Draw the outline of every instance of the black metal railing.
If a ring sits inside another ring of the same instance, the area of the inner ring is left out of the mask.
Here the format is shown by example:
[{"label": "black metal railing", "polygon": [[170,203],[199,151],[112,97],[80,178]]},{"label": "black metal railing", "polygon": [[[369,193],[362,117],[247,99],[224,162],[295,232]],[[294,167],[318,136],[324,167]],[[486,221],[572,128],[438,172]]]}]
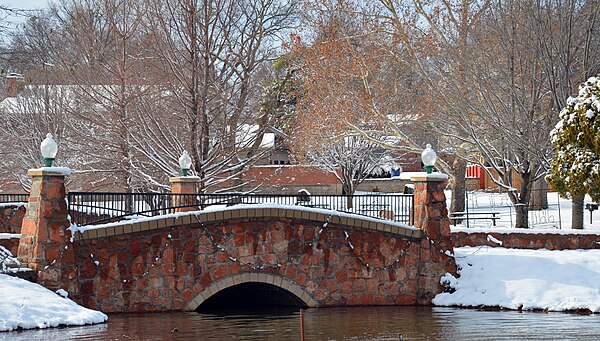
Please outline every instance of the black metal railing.
[{"label": "black metal railing", "polygon": [[15,203],[28,202],[29,196],[29,194],[10,194],[0,193],[0,203]]},{"label": "black metal railing", "polygon": [[162,215],[175,212],[177,208],[193,208],[201,210],[211,206],[230,206],[238,204],[268,204],[302,206],[345,212],[411,224],[414,211],[413,194],[375,194],[355,195],[351,197],[340,195],[291,195],[227,193],[223,194],[182,194],[160,193],[108,193],[68,192],[69,214],[73,223],[83,226],[136,218]]}]

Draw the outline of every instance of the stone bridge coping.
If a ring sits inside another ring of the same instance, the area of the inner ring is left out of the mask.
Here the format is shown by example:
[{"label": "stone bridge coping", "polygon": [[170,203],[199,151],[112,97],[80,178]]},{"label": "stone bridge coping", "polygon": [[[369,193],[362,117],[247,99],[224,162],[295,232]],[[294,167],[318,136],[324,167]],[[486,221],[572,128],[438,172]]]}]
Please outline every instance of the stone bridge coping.
[{"label": "stone bridge coping", "polygon": [[100,225],[96,228],[90,228],[75,235],[75,240],[85,240],[115,236],[164,228],[237,219],[268,218],[282,218],[314,221],[349,227],[376,231],[404,236],[411,239],[420,239],[424,236],[422,230],[403,226],[397,223],[364,216],[333,212],[328,214],[319,209],[285,207],[277,208],[273,207],[265,208],[241,207],[222,210],[196,211],[166,215],[155,219],[145,218],[138,221],[133,220],[125,223],[112,223],[105,226]]}]

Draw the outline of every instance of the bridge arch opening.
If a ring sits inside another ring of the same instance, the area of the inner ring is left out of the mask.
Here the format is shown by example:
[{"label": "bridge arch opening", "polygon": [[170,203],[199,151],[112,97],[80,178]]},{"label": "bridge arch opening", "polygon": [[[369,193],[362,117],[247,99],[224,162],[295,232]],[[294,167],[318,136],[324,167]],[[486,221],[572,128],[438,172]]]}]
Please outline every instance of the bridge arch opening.
[{"label": "bridge arch opening", "polygon": [[229,287],[218,292],[200,304],[196,310],[198,312],[225,311],[240,312],[283,310],[298,310],[309,306],[297,296],[286,290],[271,284],[256,282],[248,282]]},{"label": "bridge arch opening", "polygon": [[271,311],[287,311],[310,307],[316,307],[317,303],[302,287],[279,276],[275,275],[248,276],[239,274],[208,286],[188,304],[188,309],[198,312],[234,312],[232,313]]}]

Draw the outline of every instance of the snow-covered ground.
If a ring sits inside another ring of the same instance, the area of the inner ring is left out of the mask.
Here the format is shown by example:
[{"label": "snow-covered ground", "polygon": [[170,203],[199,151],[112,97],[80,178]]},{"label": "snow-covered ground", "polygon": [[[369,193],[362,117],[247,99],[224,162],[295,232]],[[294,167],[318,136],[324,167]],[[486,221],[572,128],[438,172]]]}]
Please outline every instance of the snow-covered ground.
[{"label": "snow-covered ground", "polygon": [[[37,284],[6,275],[0,274],[0,321],[0,331],[9,331],[19,329],[45,328],[66,325],[81,325],[107,322],[107,315],[78,305],[67,297],[63,297]],[[66,296],[66,292],[59,290],[60,295]]]},{"label": "snow-covered ground", "polygon": [[511,309],[560,311],[586,309],[596,313],[600,312],[600,250],[572,250],[556,251],[495,248],[485,246],[456,248],[455,253],[457,264],[460,269],[460,279],[448,274],[441,280],[450,284],[456,291],[452,293],[443,293],[436,296],[432,303],[442,306],[494,306]]},{"label": "snow-covered ground", "polygon": [[[596,313],[600,312],[600,250],[568,250],[560,251],[508,249],[497,247],[464,247],[454,249],[460,276],[457,280],[448,274],[441,280],[449,282],[456,292],[438,294],[433,302],[437,305],[448,306],[493,306],[511,309],[538,309],[556,311],[587,309]],[[468,228],[465,222],[456,226],[451,226],[452,231],[479,232],[522,233],[558,233],[562,234],[575,233],[600,233],[600,211],[593,211],[591,222],[589,210],[584,212],[584,230],[571,230],[572,205],[570,200],[559,197],[557,193],[548,193],[549,209],[541,211],[530,211],[529,216],[530,229],[514,229],[515,213],[506,194],[479,192],[468,192],[468,203],[470,212],[497,212],[500,219],[494,227],[490,221],[471,221]],[[449,208],[450,192],[446,192]],[[585,203],[591,202],[590,198],[586,197]]]}]

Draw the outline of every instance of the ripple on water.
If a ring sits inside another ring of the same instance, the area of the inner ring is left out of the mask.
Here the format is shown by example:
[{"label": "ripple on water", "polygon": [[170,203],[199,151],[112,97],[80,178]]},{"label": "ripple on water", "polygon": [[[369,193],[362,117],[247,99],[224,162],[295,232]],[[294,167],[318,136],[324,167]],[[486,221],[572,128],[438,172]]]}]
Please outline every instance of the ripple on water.
[{"label": "ripple on water", "polygon": [[[505,311],[484,311],[448,308],[410,307],[363,307],[359,308],[338,308],[310,309],[304,312],[306,340],[398,340],[400,333],[405,340],[600,340],[600,315],[585,316],[559,313],[544,313]],[[267,313],[263,311],[256,314],[199,314],[191,312],[140,314],[111,314],[108,323],[100,325],[0,333],[0,340],[92,340],[96,341],[107,340],[299,340],[299,313],[294,311]]]}]

